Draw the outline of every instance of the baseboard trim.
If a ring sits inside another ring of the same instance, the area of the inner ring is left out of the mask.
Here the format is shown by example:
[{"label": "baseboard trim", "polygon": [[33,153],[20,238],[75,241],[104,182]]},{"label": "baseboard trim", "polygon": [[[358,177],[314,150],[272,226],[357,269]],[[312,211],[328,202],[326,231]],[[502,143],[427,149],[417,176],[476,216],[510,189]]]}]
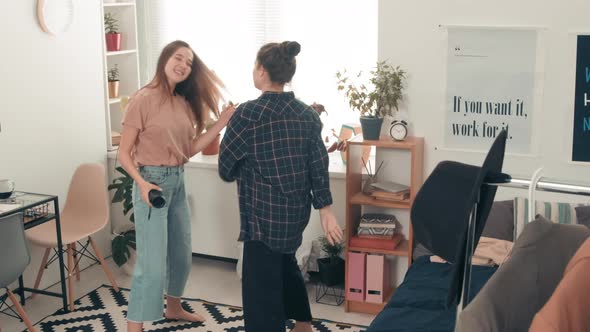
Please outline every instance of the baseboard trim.
[{"label": "baseboard trim", "polygon": [[196,253],[192,253],[192,256],[195,257],[203,258],[208,259],[219,261],[227,262],[237,264],[238,260],[236,259],[225,257],[216,256],[203,254]]}]

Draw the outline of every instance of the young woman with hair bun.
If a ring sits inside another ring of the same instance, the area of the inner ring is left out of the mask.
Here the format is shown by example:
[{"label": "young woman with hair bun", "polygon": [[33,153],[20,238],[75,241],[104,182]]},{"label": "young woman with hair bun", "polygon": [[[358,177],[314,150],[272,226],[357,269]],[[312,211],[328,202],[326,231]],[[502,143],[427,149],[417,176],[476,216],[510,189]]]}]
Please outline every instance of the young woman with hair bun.
[{"label": "young woman with hair bun", "polygon": [[312,317],[304,281],[294,254],[301,244],[304,230],[308,223],[312,206],[319,210],[322,227],[329,243],[342,241],[342,231],[331,209],[332,201],[328,172],[328,155],[321,137],[321,124],[319,116],[313,108],[295,98],[294,93],[284,91],[284,87],[292,78],[296,70],[296,57],[301,49],[300,44],[292,40],[279,43],[270,43],[263,46],[258,52],[253,72],[253,83],[262,93],[257,99],[240,104],[228,125],[220,148],[219,163],[219,174],[224,181],[237,181],[240,209],[240,240],[244,242],[242,277],[242,294],[246,332],[276,332],[285,331],[286,319],[294,319],[297,323],[292,331],[311,332]]}]

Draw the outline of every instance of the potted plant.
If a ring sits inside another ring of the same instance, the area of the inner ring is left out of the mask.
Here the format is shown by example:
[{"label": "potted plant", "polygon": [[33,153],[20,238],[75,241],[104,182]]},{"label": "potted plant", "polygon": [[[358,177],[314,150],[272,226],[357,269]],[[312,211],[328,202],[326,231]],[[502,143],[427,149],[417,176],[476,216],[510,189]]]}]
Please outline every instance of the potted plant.
[{"label": "potted plant", "polygon": [[117,64],[112,68],[107,71],[108,85],[108,90],[109,98],[117,98],[119,95],[119,72]]},{"label": "potted plant", "polygon": [[343,283],[345,270],[345,262],[340,256],[345,246],[341,243],[330,244],[325,236],[319,238],[322,249],[327,255],[327,257],[317,259],[320,281],[327,286],[335,286]]},{"label": "potted plant", "polygon": [[[351,108],[360,112],[360,120],[364,139],[373,140],[378,140],[380,135],[381,128],[384,116],[392,116],[394,109],[397,111],[399,102],[403,99],[403,90],[405,82],[405,76],[406,72],[398,67],[393,67],[385,61],[377,62],[377,66],[370,72],[369,85],[361,83],[355,82],[351,79],[346,71],[336,73],[338,91],[343,91],[348,101]],[[360,79],[362,75],[362,71],[356,75],[356,79]]]},{"label": "potted plant", "polygon": [[[219,153],[220,141],[220,134],[217,134],[217,135],[211,143],[206,147],[202,150],[202,154],[205,155],[216,155]],[[206,124],[205,129],[207,131],[217,122],[213,119],[209,119]]]},{"label": "potted plant", "polygon": [[104,14],[105,37],[106,41],[106,47],[108,52],[120,51],[121,47],[121,42],[122,36],[120,32],[119,34],[118,27],[118,21],[112,13],[108,12]]},{"label": "potted plant", "polygon": [[[135,236],[135,231],[132,224],[124,231],[115,234],[111,244],[113,259],[118,266],[124,268],[130,275],[135,256],[136,245]],[[122,203],[123,209],[123,213],[126,217],[129,212],[129,219],[133,224],[134,220],[132,192],[133,184],[133,180],[125,170],[120,166],[115,169],[123,175],[114,179],[112,184],[108,186],[108,190],[116,190],[111,203]]]}]

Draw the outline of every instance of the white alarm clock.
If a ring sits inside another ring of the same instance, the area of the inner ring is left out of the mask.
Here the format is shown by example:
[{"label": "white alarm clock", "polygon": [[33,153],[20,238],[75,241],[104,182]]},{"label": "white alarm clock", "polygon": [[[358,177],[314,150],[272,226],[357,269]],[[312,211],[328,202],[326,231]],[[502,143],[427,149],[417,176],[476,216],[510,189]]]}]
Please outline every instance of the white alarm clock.
[{"label": "white alarm clock", "polygon": [[397,120],[394,120],[391,124],[390,131],[390,135],[393,139],[398,141],[402,141],[407,137],[408,131],[407,126],[407,122],[402,120],[401,121]]}]

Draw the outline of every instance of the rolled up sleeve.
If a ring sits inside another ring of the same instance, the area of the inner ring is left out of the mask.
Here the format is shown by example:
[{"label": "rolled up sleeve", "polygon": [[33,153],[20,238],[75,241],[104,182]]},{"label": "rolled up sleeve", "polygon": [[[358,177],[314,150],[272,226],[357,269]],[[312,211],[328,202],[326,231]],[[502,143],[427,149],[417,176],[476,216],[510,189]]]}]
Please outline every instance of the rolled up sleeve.
[{"label": "rolled up sleeve", "polygon": [[321,123],[319,119],[314,124],[310,145],[310,156],[309,167],[312,191],[312,204],[315,209],[320,209],[333,203],[330,187],[329,178],[329,173],[328,169],[329,165],[329,157],[321,137]]}]

